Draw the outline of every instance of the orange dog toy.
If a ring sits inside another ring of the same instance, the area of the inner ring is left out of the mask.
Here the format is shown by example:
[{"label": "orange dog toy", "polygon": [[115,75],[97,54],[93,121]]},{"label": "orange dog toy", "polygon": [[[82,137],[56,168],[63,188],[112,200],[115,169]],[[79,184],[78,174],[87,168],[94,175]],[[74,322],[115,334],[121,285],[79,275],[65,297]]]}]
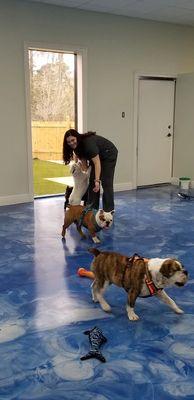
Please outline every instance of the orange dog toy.
[{"label": "orange dog toy", "polygon": [[88,277],[86,278],[94,279],[94,273],[91,271],[87,270],[84,268],[79,268],[77,272],[78,275],[82,277]]}]

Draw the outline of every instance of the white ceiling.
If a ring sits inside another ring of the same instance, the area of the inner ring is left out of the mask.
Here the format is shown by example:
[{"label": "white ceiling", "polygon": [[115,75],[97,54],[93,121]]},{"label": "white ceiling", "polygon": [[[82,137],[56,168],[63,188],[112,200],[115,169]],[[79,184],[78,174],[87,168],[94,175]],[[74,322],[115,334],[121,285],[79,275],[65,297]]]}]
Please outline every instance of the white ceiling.
[{"label": "white ceiling", "polygon": [[175,23],[194,26],[194,0],[27,0],[33,2],[38,2],[73,8],[90,11],[107,13],[125,16],[164,22]]}]

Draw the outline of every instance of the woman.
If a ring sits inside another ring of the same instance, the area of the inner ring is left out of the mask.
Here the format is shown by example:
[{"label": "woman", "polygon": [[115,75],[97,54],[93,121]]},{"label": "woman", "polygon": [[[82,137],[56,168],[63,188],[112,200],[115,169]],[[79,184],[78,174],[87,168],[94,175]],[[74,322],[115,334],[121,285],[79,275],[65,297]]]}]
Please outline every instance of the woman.
[{"label": "woman", "polygon": [[82,134],[78,133],[75,129],[70,129],[64,134],[63,149],[63,159],[66,165],[74,158],[74,153],[80,160],[89,161],[92,166],[88,190],[88,204],[91,204],[95,209],[99,209],[100,191],[100,184],[102,184],[103,191],[102,202],[104,211],[109,212],[114,210],[114,199],[113,184],[114,174],[117,158],[118,150],[112,142],[105,138],[96,134],[95,132],[90,132]]}]

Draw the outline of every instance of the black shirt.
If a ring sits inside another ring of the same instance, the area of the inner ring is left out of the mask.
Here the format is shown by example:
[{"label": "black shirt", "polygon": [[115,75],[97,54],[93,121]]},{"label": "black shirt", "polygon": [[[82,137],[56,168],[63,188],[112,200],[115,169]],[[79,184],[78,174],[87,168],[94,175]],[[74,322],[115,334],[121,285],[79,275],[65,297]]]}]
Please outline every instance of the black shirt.
[{"label": "black shirt", "polygon": [[117,149],[113,143],[109,140],[101,136],[97,135],[92,135],[82,139],[77,148],[75,152],[79,156],[77,157],[83,158],[87,160],[91,160],[95,156],[99,155],[100,159],[103,160],[113,160],[116,158],[117,154]]}]

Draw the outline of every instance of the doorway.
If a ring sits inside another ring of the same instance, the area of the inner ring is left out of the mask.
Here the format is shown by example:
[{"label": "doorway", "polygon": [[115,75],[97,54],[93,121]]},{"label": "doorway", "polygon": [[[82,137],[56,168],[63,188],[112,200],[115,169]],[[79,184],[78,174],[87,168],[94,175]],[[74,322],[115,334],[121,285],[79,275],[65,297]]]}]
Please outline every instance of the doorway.
[{"label": "doorway", "polygon": [[150,185],[169,183],[171,181],[172,171],[173,132],[174,116],[175,78],[149,77],[139,77],[138,81],[137,104],[137,131],[136,154],[136,186],[139,187]]},{"label": "doorway", "polygon": [[71,180],[69,167],[64,165],[62,159],[62,149],[64,133],[67,129],[73,128],[77,129],[77,54],[74,52],[51,51],[33,48],[29,48],[28,52],[29,60],[30,92],[31,128],[32,151],[33,167],[33,187],[34,197],[46,196],[50,196],[64,193],[65,187]]}]

